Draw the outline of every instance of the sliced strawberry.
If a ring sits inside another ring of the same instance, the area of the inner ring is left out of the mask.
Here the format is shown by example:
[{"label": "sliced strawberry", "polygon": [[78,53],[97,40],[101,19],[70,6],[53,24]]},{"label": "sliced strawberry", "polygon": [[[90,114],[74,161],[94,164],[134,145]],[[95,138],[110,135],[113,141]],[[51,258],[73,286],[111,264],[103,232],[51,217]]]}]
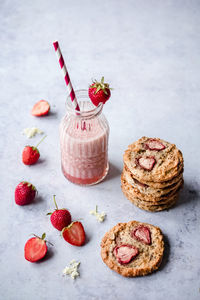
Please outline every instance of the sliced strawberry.
[{"label": "sliced strawberry", "polygon": [[160,151],[165,149],[166,148],[164,144],[163,144],[159,141],[156,139],[150,139],[145,143],[145,147],[150,150]]},{"label": "sliced strawberry", "polygon": [[116,258],[120,264],[127,264],[134,258],[138,255],[139,251],[136,247],[131,245],[126,244],[124,245],[116,246],[113,251],[113,253]]},{"label": "sliced strawberry", "polygon": [[152,156],[148,156],[146,157],[140,157],[137,161],[141,168],[145,169],[143,170],[151,171],[153,168],[156,162],[155,158]]},{"label": "sliced strawberry", "polygon": [[41,100],[37,102],[33,107],[31,111],[31,114],[34,116],[44,116],[48,114],[50,109],[50,107],[49,103],[45,100]]},{"label": "sliced strawberry", "polygon": [[47,252],[47,247],[45,239],[44,241],[45,235],[44,233],[42,236],[42,238],[38,237],[34,237],[28,240],[25,245],[24,249],[24,253],[25,259],[31,262],[35,262],[40,260],[45,256]]},{"label": "sliced strawberry", "polygon": [[63,238],[69,243],[76,246],[81,246],[84,244],[85,240],[85,233],[84,228],[81,222],[77,221],[76,222],[72,222],[68,227],[63,228],[62,233]]},{"label": "sliced strawberry", "polygon": [[131,232],[131,236],[135,239],[147,245],[150,245],[151,243],[151,235],[150,231],[148,227],[143,225],[140,225]]}]

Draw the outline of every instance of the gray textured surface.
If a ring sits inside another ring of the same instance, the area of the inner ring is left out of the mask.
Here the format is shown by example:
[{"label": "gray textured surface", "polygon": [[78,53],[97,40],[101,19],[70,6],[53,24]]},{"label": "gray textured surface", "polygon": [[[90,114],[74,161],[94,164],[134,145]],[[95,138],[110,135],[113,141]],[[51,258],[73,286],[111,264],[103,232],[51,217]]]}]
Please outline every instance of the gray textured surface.
[{"label": "gray textured surface", "polygon": [[[0,69],[1,137],[0,141],[1,173],[1,196],[0,279],[0,300],[50,299],[78,299],[82,300],[95,299],[141,300],[150,299],[200,299],[200,270],[199,255],[200,243],[199,232],[200,228],[199,213],[200,168],[199,159],[200,91],[199,87],[200,73],[200,1],[71,1],[38,1],[22,1],[0,0],[0,38],[1,44]],[[104,110],[111,127],[109,154],[111,166],[109,175],[104,182],[96,186],[85,188],[73,185],[66,181],[61,173],[59,152],[58,125],[63,114],[66,95],[66,90],[51,43],[55,39],[59,39],[75,89],[86,88],[92,78],[98,78],[103,74],[114,88],[111,100],[106,105]],[[128,144],[143,135],[162,138],[175,143],[182,150],[185,160],[185,186],[178,205],[167,212],[151,213],[139,210],[125,199],[120,188],[120,173],[122,169],[122,155]],[[161,227],[166,237],[166,251],[161,270],[148,277],[131,279],[123,278],[106,267],[101,260],[99,243],[104,233],[118,222],[124,222],[133,219],[148,222]],[[67,244],[54,229],[45,215],[52,207],[52,196],[55,192],[60,207],[69,207],[74,219],[82,218],[88,238],[87,244],[81,248],[76,248]],[[28,263],[23,256],[23,247],[31,232],[39,234],[45,231],[53,244],[48,259],[38,264]],[[21,133],[23,128],[36,125],[48,134],[44,143],[40,145],[41,156],[40,163],[31,167],[24,166],[21,161],[21,151],[27,143],[37,144],[38,136],[29,142]],[[13,194],[15,187],[22,180],[31,181],[38,189],[39,195],[35,204],[24,207],[15,206]],[[47,99],[51,104],[52,109],[49,117],[41,119],[33,118],[29,112],[33,104],[41,98]],[[69,278],[62,278],[61,270],[74,258],[81,261],[81,277],[74,282]],[[97,205],[108,214],[107,220],[99,225],[89,211]]]}]

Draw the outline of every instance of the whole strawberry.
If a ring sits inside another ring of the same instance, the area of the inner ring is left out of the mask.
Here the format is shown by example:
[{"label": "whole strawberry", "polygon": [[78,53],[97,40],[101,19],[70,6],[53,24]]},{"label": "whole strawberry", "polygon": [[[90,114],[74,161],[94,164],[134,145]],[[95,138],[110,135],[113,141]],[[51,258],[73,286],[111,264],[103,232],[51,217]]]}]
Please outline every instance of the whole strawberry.
[{"label": "whole strawberry", "polygon": [[96,106],[101,102],[104,104],[110,97],[111,93],[110,88],[108,83],[104,83],[104,77],[102,77],[101,82],[97,82],[96,79],[89,87],[88,94],[93,104]]},{"label": "whole strawberry", "polygon": [[66,209],[64,208],[59,210],[55,199],[55,195],[54,194],[53,198],[56,208],[54,212],[53,213],[49,213],[46,215],[51,215],[50,219],[52,224],[57,230],[61,231],[63,228],[68,226],[71,222],[71,216],[70,212]]},{"label": "whole strawberry", "polygon": [[36,147],[32,146],[27,146],[23,149],[22,156],[22,160],[25,165],[30,165],[35,164],[38,160],[40,156],[39,150]]},{"label": "whole strawberry", "polygon": [[30,204],[35,198],[36,192],[36,188],[31,183],[24,181],[20,183],[19,183],[16,188],[15,191],[15,200],[16,204],[21,206],[24,205]]},{"label": "whole strawberry", "polygon": [[22,156],[22,162],[26,165],[31,165],[35,164],[38,160],[40,156],[39,150],[37,148],[40,143],[46,138],[46,137],[47,136],[43,137],[41,141],[36,145],[38,146],[27,146],[23,149]]}]

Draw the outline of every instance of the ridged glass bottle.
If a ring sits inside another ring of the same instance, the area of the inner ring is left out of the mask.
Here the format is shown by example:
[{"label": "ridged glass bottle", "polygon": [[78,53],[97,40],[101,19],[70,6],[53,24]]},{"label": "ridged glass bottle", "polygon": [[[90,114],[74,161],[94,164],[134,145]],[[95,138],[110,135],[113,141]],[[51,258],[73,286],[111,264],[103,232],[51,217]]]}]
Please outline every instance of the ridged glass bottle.
[{"label": "ridged glass bottle", "polygon": [[61,165],[64,176],[73,183],[83,185],[90,185],[95,184],[103,180],[107,174],[109,169],[108,158],[109,125],[104,115],[102,113],[103,105],[101,102],[97,107],[94,106],[89,98],[86,90],[80,90],[75,92],[80,108],[80,112],[78,115],[75,111],[70,98],[67,99],[67,111],[65,116],[62,120],[60,126],[60,137],[61,159]]}]

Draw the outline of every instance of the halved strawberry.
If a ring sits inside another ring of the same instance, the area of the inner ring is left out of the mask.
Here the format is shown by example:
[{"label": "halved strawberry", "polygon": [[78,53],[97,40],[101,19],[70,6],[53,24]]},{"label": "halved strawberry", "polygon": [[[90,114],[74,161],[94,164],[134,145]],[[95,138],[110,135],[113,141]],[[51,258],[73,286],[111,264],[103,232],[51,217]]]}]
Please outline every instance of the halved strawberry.
[{"label": "halved strawberry", "polygon": [[145,143],[145,147],[150,150],[160,151],[165,149],[166,148],[164,144],[163,144],[159,141],[156,139],[150,139]]},{"label": "halved strawberry", "polygon": [[37,102],[33,107],[31,111],[31,114],[34,116],[44,116],[48,114],[50,109],[50,107],[49,103],[45,100],[41,100]]},{"label": "halved strawberry", "polygon": [[126,264],[128,263],[134,258],[138,255],[139,251],[136,247],[131,245],[125,244],[124,245],[116,246],[113,251],[113,253],[116,258],[120,264]]},{"label": "halved strawberry", "polygon": [[69,243],[76,246],[81,246],[84,244],[85,240],[85,233],[84,228],[81,222],[77,221],[75,222],[73,222],[68,226],[64,228],[63,227],[62,234],[63,238]]},{"label": "halved strawberry", "polygon": [[140,225],[131,232],[131,236],[135,239],[147,245],[150,245],[151,243],[151,235],[150,231],[148,227],[143,225]]},{"label": "halved strawberry", "polygon": [[41,238],[37,236],[34,237],[28,240],[25,245],[24,249],[24,253],[25,259],[31,262],[35,262],[40,260],[46,255],[48,247],[47,249],[47,247],[45,239],[46,235],[44,232]]},{"label": "halved strawberry", "polygon": [[151,171],[153,168],[156,162],[155,158],[152,156],[148,156],[146,157],[142,157],[138,158],[138,160],[137,161],[141,168],[145,169],[143,170]]}]

